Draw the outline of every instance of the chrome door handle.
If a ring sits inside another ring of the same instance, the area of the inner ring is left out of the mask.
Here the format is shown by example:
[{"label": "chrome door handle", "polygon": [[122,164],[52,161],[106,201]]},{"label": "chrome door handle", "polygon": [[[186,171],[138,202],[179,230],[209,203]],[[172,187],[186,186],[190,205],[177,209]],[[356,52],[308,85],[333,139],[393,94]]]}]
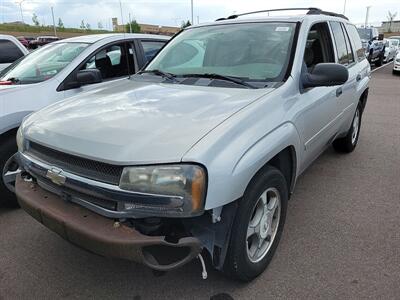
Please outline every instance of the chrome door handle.
[{"label": "chrome door handle", "polygon": [[341,87],[337,89],[336,92],[336,97],[340,97],[338,96],[342,95],[343,92]]}]

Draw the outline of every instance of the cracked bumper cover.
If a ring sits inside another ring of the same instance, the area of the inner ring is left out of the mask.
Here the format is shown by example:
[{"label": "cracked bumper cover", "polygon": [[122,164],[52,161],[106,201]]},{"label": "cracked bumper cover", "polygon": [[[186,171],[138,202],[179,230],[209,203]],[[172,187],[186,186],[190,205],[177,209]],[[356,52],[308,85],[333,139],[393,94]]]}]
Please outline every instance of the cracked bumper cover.
[{"label": "cracked bumper cover", "polygon": [[[18,175],[16,182],[16,193],[20,206],[29,214],[44,225],[64,238],[74,244],[92,252],[103,256],[119,258],[142,263],[155,270],[166,271],[179,267],[190,261],[200,253],[202,249],[201,243],[197,238],[191,237],[186,237],[182,238],[176,243],[171,243],[165,240],[165,236],[150,236],[144,235],[134,229],[124,225],[114,226],[114,220],[101,216],[75,204],[62,200],[60,197],[45,190],[35,183],[25,181]],[[161,263],[154,251],[149,251],[153,247],[161,247],[162,254],[173,253],[182,250],[184,254],[176,260],[165,263]]]}]

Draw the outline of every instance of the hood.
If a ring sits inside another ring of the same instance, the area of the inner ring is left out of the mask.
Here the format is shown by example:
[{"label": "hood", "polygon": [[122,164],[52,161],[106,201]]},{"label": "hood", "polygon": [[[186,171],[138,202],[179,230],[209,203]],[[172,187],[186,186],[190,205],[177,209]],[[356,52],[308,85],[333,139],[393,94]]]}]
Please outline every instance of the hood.
[{"label": "hood", "polygon": [[245,106],[273,90],[272,88],[266,89],[253,89],[224,88],[171,84],[138,82],[131,80],[126,80],[115,84],[111,88],[97,89],[55,104],[30,116],[23,124],[23,132],[28,139],[61,151],[88,158],[115,164],[127,165],[169,162],[178,162],[191,147],[215,127]]}]

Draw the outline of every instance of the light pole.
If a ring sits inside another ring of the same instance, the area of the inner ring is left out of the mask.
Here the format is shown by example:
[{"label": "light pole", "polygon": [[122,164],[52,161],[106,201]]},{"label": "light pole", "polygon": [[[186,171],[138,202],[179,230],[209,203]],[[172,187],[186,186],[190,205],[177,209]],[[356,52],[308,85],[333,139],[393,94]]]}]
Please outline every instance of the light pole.
[{"label": "light pole", "polygon": [[24,22],[24,20],[22,8],[22,3],[26,0],[20,0],[16,2],[19,6],[20,8],[21,20],[23,24]]},{"label": "light pole", "polygon": [[56,25],[55,25],[54,10],[52,6],[51,8],[52,18],[53,22],[54,34],[54,36],[57,36]]},{"label": "light pole", "polygon": [[121,16],[121,20],[123,28],[123,32],[125,33],[126,29],[125,31],[125,26],[123,17],[123,13],[121,0],[119,0],[120,10]]},{"label": "light pole", "polygon": [[367,6],[366,9],[367,7],[366,14],[365,23],[365,27],[366,29],[368,25],[369,11],[371,7],[372,6]]},{"label": "light pole", "polygon": [[344,0],[343,14],[344,15],[345,15],[346,9],[346,2],[348,1]]}]

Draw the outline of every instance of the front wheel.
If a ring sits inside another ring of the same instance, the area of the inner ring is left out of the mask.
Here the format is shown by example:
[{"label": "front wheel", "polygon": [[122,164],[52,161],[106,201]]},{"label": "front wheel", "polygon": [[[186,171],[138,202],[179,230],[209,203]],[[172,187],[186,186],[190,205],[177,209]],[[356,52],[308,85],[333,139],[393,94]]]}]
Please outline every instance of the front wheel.
[{"label": "front wheel", "polygon": [[348,153],[352,152],[355,148],[358,142],[361,125],[362,114],[361,103],[359,102],[354,116],[353,119],[352,124],[345,137],[341,138],[338,139],[333,142],[333,146],[336,151],[341,152]]},{"label": "front wheel", "polygon": [[15,138],[10,137],[0,142],[0,169],[1,173],[0,182],[0,206],[5,207],[19,207],[14,193],[15,185],[15,180],[17,175],[20,171],[17,163],[14,158],[15,153],[17,152],[17,148]]},{"label": "front wheel", "polygon": [[247,189],[239,204],[233,225],[228,251],[224,266],[224,272],[229,276],[235,279],[248,282],[262,273],[266,268],[270,262],[277,248],[283,230],[286,214],[288,195],[288,189],[286,181],[282,173],[274,167],[267,167],[260,174],[255,177]]},{"label": "front wheel", "polygon": [[382,55],[380,55],[378,59],[375,63],[375,64],[377,67],[382,66],[384,60],[384,56]]}]

